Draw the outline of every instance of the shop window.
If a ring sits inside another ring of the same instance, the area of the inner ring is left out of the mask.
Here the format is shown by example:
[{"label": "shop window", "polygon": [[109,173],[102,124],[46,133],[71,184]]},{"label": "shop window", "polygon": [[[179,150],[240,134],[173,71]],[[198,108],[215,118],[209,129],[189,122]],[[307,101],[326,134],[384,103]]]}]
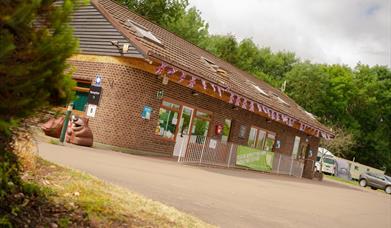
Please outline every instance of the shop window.
[{"label": "shop window", "polygon": [[231,127],[231,122],[233,122],[229,119],[225,119],[224,124],[222,136],[221,142],[226,143],[228,141],[230,133]]},{"label": "shop window", "polygon": [[265,143],[263,150],[266,151],[267,151],[271,152],[273,148],[275,141],[275,133],[268,132],[267,135]]},{"label": "shop window", "polygon": [[300,141],[300,137],[296,136],[295,136],[293,148],[292,153],[292,157],[293,159],[297,159],[297,156],[299,151]]},{"label": "shop window", "polygon": [[80,111],[85,111],[85,109],[87,105],[88,96],[91,84],[89,81],[77,80],[76,79],[77,85],[77,86],[72,89],[76,91],[76,98],[73,102],[73,109]]},{"label": "shop window", "polygon": [[248,141],[248,146],[259,149],[265,151],[272,151],[275,141],[275,137],[276,137],[275,133],[271,132],[255,127],[251,127],[249,136]]},{"label": "shop window", "polygon": [[248,139],[248,146],[253,147],[255,147],[256,143],[257,129],[258,128],[251,127]]},{"label": "shop window", "polygon": [[175,104],[165,101],[164,100],[159,110],[159,117],[157,127],[155,133],[161,137],[174,140],[178,121],[179,111],[179,105]]},{"label": "shop window", "polygon": [[206,137],[208,133],[210,123],[211,115],[207,113],[200,111],[196,111],[196,114],[193,120],[192,126],[192,130],[191,134],[196,137],[196,142],[201,144],[204,143]]},{"label": "shop window", "polygon": [[266,139],[266,131],[264,131],[260,129],[258,131],[258,135],[257,139],[256,148],[260,149],[264,148],[265,143]]}]

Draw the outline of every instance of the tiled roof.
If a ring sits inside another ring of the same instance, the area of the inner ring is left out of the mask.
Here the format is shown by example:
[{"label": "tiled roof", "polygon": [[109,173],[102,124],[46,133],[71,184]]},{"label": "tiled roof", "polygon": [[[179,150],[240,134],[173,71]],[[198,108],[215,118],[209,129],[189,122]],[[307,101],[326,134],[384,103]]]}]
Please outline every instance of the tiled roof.
[{"label": "tiled roof", "polygon": [[[129,10],[125,7],[111,0],[92,0],[91,2],[116,26],[121,26],[121,30],[124,31],[129,40],[144,53],[147,59],[149,56],[157,58],[205,79],[224,87],[228,87],[231,91],[268,106],[282,113],[293,117],[304,123],[317,128],[326,132],[331,133],[329,129],[324,126],[300,107],[290,98],[286,94],[242,70],[185,40]],[[163,44],[159,44],[149,39],[143,38],[137,35],[135,30],[128,26],[128,20],[144,27],[152,32],[152,34]],[[204,59],[211,61],[222,69],[227,72],[227,75],[221,74],[206,64]],[[260,90],[266,92],[269,96],[263,95]],[[277,96],[284,101],[274,98]],[[258,86],[258,90],[255,86],[251,84]]]}]

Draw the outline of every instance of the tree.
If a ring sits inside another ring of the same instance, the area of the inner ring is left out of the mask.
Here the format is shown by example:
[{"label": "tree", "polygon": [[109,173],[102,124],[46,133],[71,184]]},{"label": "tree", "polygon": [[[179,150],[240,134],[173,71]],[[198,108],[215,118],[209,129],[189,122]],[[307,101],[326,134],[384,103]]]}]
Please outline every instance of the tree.
[{"label": "tree", "polygon": [[194,7],[187,9],[189,5],[188,0],[117,0],[121,3],[127,6],[131,10],[152,21],[192,43],[199,45],[208,35],[208,24],[202,19],[198,10]]},{"label": "tree", "polygon": [[18,191],[23,191],[19,176],[18,164],[10,146],[11,140],[11,128],[16,126],[20,120],[31,115],[38,109],[47,105],[62,104],[70,99],[72,93],[70,88],[74,85],[70,73],[64,73],[67,67],[66,60],[75,52],[77,45],[77,40],[73,38],[72,31],[67,22],[71,13],[80,1],[65,0],[62,6],[53,6],[54,0],[38,1],[16,0],[6,0],[1,2],[0,9],[0,115],[0,211],[7,212],[12,209],[12,205],[6,202],[7,197]]},{"label": "tree", "polygon": [[206,39],[202,45],[207,50],[211,52],[220,58],[235,65],[236,65],[237,61],[237,58],[238,44],[235,37],[233,35],[229,34],[227,35],[216,35],[210,36]]}]

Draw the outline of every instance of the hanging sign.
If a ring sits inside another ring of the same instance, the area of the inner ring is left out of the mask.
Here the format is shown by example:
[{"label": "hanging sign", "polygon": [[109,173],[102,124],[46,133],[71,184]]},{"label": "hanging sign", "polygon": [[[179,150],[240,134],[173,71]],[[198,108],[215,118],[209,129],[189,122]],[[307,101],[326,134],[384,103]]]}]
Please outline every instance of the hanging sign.
[{"label": "hanging sign", "polygon": [[93,85],[90,88],[90,89],[87,102],[88,104],[99,105],[99,102],[102,90],[102,87]]}]

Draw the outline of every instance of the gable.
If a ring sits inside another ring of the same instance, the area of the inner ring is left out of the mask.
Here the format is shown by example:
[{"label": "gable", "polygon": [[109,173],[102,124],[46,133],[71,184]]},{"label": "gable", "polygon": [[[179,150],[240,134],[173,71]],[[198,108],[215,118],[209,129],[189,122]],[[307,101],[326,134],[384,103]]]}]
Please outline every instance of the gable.
[{"label": "gable", "polygon": [[[81,7],[74,12],[70,23],[74,30],[74,36],[79,39],[79,52],[82,54],[89,54],[111,56],[118,56],[143,58],[143,56],[129,41],[124,35],[115,28],[93,5],[89,4],[89,5]],[[123,53],[122,48],[124,44],[129,45],[127,52]]]}]

